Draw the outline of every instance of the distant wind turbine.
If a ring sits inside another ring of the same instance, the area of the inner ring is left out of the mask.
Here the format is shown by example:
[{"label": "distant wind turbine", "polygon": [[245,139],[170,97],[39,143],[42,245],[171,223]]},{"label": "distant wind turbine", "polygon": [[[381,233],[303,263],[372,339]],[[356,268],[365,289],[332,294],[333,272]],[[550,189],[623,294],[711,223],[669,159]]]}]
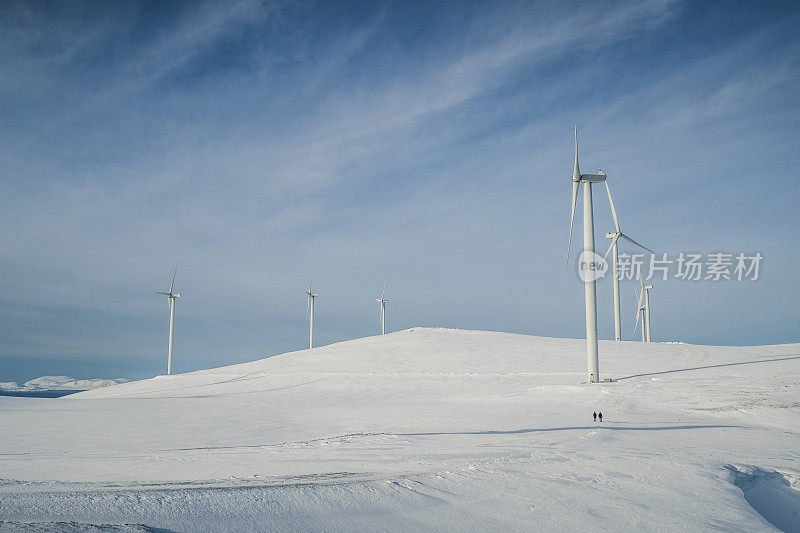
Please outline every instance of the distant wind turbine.
[{"label": "distant wind turbine", "polygon": [[318,294],[314,293],[312,289],[313,280],[309,284],[309,289],[306,294],[308,295],[307,310],[309,317],[309,349],[313,348],[314,315],[315,311],[315,300]]},{"label": "distant wind turbine", "polygon": [[613,218],[616,231],[613,233],[607,233],[606,238],[612,239],[611,243],[604,257],[604,262],[609,253],[613,250],[612,273],[613,293],[614,307],[615,340],[621,340],[621,317],[618,266],[618,252],[617,243],[620,237],[625,239],[633,244],[653,253],[653,251],[637,242],[622,232],[620,226],[608,184],[607,180],[605,184],[607,191]]},{"label": "distant wind turbine", "polygon": [[172,375],[172,362],[173,344],[174,322],[174,314],[175,300],[181,297],[181,293],[173,293],[174,282],[177,270],[177,263],[176,265],[172,281],[170,287],[169,292],[160,292],[156,291],[157,294],[168,296],[170,313],[169,330],[168,358],[167,373],[168,375]]},{"label": "distant wind turbine", "polygon": [[389,300],[385,299],[386,282],[384,282],[383,290],[379,299],[376,299],[377,302],[379,302],[380,323],[381,327],[381,334],[385,336],[385,305]]},{"label": "distant wind turbine", "polygon": [[580,185],[583,185],[583,228],[584,250],[582,263],[585,293],[585,305],[588,377],[589,382],[600,382],[598,352],[597,327],[597,313],[595,279],[594,269],[595,265],[592,193],[591,184],[606,181],[606,174],[601,171],[596,174],[580,174],[578,154],[577,128],[575,128],[575,152],[571,208],[570,230],[567,255],[567,264],[568,264],[575,210]]},{"label": "distant wind turbine", "polygon": [[639,277],[643,292],[644,292],[645,321],[646,331],[646,342],[651,342],[651,314],[649,300],[649,290],[654,289],[652,284],[645,285],[642,278],[640,270],[639,272]]},{"label": "distant wind turbine", "polygon": [[[640,270],[639,272],[639,279],[641,287],[641,291],[639,293],[638,304],[639,310],[643,315],[642,334],[643,338],[643,342],[651,342],[651,325],[649,299],[649,290],[654,289],[652,284],[645,285]],[[637,325],[638,327],[639,316],[637,313]],[[644,297],[644,304],[642,307],[642,297]]]},{"label": "distant wind turbine", "polygon": [[642,327],[641,332],[642,338],[642,342],[646,342],[646,336],[644,324],[644,316],[645,308],[642,304],[642,296],[643,292],[636,291],[634,288],[634,292],[637,297],[637,310],[636,323],[633,331],[635,332],[639,325],[640,317],[642,320]]}]

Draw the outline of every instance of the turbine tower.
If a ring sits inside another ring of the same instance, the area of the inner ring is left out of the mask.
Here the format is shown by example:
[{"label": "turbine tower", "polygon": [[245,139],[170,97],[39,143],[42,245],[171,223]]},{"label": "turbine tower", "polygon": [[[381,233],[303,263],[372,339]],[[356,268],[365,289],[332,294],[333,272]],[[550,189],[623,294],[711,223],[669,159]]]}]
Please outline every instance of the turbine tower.
[{"label": "turbine tower", "polygon": [[385,336],[385,305],[389,300],[385,299],[385,295],[386,281],[384,284],[383,290],[379,299],[376,299],[380,306],[379,310],[380,316],[381,334]]},{"label": "turbine tower", "polygon": [[595,260],[592,194],[591,184],[606,181],[606,175],[601,170],[596,174],[580,174],[578,155],[577,128],[575,128],[575,152],[571,208],[570,230],[567,255],[568,264],[575,210],[580,185],[583,185],[583,226],[584,249],[580,266],[584,280],[585,296],[585,305],[588,378],[589,382],[600,382],[599,369],[597,331],[597,312],[595,278],[597,265]]},{"label": "turbine tower", "polygon": [[614,309],[615,340],[621,340],[621,316],[618,265],[618,251],[617,244],[620,237],[625,239],[633,244],[653,253],[653,251],[630,238],[622,232],[619,223],[608,184],[607,180],[605,184],[607,191],[616,232],[606,234],[606,238],[612,239],[611,243],[604,257],[604,262],[609,253],[613,250],[612,263],[612,274]]},{"label": "turbine tower", "polygon": [[172,360],[173,344],[174,322],[174,314],[175,300],[181,297],[181,293],[173,293],[173,288],[177,269],[177,265],[176,265],[172,281],[170,287],[169,292],[160,292],[156,291],[157,294],[168,296],[170,313],[169,330],[168,357],[167,372],[168,375],[172,375]]},{"label": "turbine tower", "polygon": [[307,311],[310,320],[309,325],[309,349],[313,348],[313,333],[314,323],[315,301],[316,297],[318,297],[318,294],[313,292],[312,287],[313,279],[311,283],[310,281],[309,289],[306,294],[308,295]]}]

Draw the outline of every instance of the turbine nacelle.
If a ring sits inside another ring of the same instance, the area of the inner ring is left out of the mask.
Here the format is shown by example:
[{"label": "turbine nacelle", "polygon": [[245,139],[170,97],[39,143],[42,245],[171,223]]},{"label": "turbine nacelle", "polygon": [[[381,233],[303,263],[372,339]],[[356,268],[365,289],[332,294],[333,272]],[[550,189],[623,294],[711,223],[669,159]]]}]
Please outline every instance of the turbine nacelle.
[{"label": "turbine nacelle", "polygon": [[156,294],[167,296],[169,298],[173,298],[173,299],[182,297],[180,293],[162,292],[156,291]]},{"label": "turbine nacelle", "polygon": [[598,170],[598,174],[583,174],[579,177],[581,182],[590,183],[597,183],[602,182],[606,180],[607,176],[602,170]]}]

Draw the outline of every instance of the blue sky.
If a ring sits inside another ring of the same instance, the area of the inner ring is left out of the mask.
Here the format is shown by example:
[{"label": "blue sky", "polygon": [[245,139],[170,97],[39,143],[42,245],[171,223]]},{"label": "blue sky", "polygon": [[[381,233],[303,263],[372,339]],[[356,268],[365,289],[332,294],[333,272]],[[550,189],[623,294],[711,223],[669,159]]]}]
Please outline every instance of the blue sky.
[{"label": "blue sky", "polygon": [[[176,312],[175,370],[185,371],[249,360],[304,347],[307,337],[305,290],[312,275],[319,293],[316,338],[323,344],[377,333],[377,295],[387,279],[387,324],[390,331],[418,325],[484,329],[563,337],[583,336],[583,288],[574,271],[563,273],[568,228],[573,124],[579,125],[582,170],[603,169],[609,176],[624,231],[659,252],[762,252],[761,278],[754,282],[656,281],[652,295],[654,339],[711,344],[766,344],[798,341],[797,226],[800,112],[800,8],[790,2],[393,3],[239,2],[3,3],[0,14],[0,381],[23,381],[43,374],[141,378],[165,372],[168,303],[153,291],[167,289],[175,262],[180,264],[175,288],[183,293]],[[598,283],[600,335],[613,336],[610,282]],[[613,227],[603,192],[594,195],[598,250]],[[634,338],[633,282],[623,282],[623,338]]]}]

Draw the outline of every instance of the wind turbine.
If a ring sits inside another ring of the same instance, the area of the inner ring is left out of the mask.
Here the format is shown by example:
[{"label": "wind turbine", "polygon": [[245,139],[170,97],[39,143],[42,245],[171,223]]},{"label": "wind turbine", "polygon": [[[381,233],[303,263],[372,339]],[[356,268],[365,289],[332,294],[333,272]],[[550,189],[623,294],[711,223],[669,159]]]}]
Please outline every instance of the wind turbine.
[{"label": "wind turbine", "polygon": [[583,232],[584,248],[582,265],[585,293],[585,305],[588,378],[590,382],[600,382],[599,369],[597,331],[597,308],[596,303],[595,272],[597,265],[595,261],[592,195],[591,184],[606,181],[606,174],[601,171],[596,174],[581,174],[579,169],[578,154],[577,129],[575,127],[575,152],[571,208],[570,230],[567,257],[568,264],[575,210],[580,185],[583,184]]},{"label": "wind turbine", "polygon": [[610,252],[613,250],[612,272],[613,286],[615,337],[617,341],[621,340],[621,317],[618,268],[618,252],[617,243],[620,237],[625,239],[633,244],[653,253],[653,251],[630,238],[622,232],[619,223],[608,184],[607,180],[605,184],[607,191],[613,218],[616,231],[613,233],[607,233],[606,238],[612,239],[611,243],[603,259],[605,260]]},{"label": "wind turbine", "polygon": [[634,332],[635,333],[638,327],[639,323],[639,319],[642,318],[642,327],[641,332],[642,338],[642,342],[647,342],[646,337],[644,322],[644,318],[645,308],[642,304],[642,296],[644,291],[638,292],[634,289],[634,292],[637,297],[637,311],[636,322]]},{"label": "wind turbine", "polygon": [[176,265],[172,281],[170,287],[169,292],[160,292],[156,291],[156,294],[168,296],[170,313],[169,332],[168,357],[167,374],[172,376],[172,360],[173,344],[174,322],[174,314],[175,300],[181,297],[181,293],[173,293],[173,289],[177,268],[177,263]]},{"label": "wind turbine", "polygon": [[319,295],[313,292],[312,287],[313,280],[309,284],[309,289],[306,294],[308,295],[307,312],[309,315],[310,320],[309,325],[309,349],[313,348],[313,337],[314,315],[315,299]]},{"label": "wind turbine", "polygon": [[381,334],[385,336],[385,304],[390,300],[384,299],[385,293],[386,283],[385,281],[382,293],[380,298],[375,300],[380,303],[380,316]]},{"label": "wind turbine", "polygon": [[651,322],[650,317],[649,294],[649,290],[653,289],[653,284],[645,285],[640,270],[639,273],[639,278],[641,286],[642,293],[644,294],[644,322],[643,327],[646,327],[646,342],[651,342]]}]

